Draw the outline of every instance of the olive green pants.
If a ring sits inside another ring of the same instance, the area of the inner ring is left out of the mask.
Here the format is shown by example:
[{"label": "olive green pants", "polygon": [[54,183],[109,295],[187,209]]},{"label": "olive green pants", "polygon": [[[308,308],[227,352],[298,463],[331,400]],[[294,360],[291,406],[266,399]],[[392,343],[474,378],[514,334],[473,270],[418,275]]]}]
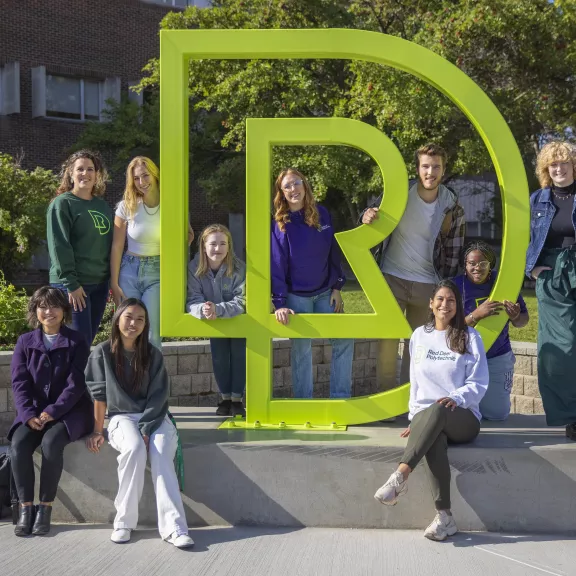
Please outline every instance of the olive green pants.
[{"label": "olive green pants", "polygon": [[576,422],[576,250],[565,249],[563,250],[545,250],[539,260],[538,265],[549,266],[552,270],[541,272],[536,281],[536,295],[538,303],[538,383],[548,426],[560,426]]}]

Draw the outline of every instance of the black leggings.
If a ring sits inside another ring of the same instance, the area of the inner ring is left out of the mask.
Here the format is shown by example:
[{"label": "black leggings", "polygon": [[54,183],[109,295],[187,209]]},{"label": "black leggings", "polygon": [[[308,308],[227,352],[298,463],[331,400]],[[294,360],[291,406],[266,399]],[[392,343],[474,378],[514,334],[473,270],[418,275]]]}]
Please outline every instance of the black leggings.
[{"label": "black leggings", "polygon": [[41,431],[33,430],[25,424],[20,425],[15,431],[12,437],[10,449],[12,468],[17,491],[20,502],[33,502],[35,477],[33,458],[34,451],[41,445],[42,457],[39,497],[40,502],[51,502],[55,499],[59,482],[63,468],[63,454],[65,446],[71,442],[65,424],[60,421],[50,421]]}]

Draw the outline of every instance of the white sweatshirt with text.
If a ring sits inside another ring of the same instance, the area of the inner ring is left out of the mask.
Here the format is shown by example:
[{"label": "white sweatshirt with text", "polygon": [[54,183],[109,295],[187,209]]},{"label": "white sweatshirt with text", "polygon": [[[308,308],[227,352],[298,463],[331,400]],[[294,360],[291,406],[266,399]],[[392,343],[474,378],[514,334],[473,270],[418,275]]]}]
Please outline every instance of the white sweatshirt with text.
[{"label": "white sweatshirt with text", "polygon": [[419,412],[427,408],[443,397],[451,397],[459,407],[470,409],[480,421],[479,404],[486,392],[489,381],[488,366],[484,346],[479,333],[469,326],[468,353],[462,355],[451,350],[448,346],[446,338],[447,332],[436,330],[426,332],[423,325],[415,330],[410,340],[410,381],[411,385],[409,407],[409,416],[410,420]]}]

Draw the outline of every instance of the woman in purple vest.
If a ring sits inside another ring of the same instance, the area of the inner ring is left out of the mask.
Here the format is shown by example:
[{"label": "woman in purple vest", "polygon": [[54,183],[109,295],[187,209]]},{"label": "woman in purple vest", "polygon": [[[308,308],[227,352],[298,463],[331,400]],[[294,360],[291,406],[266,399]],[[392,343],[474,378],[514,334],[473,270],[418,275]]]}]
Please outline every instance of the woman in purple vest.
[{"label": "woman in purple vest", "polygon": [[[84,335],[64,325],[71,322],[72,308],[61,289],[45,286],[35,292],[28,305],[28,322],[34,330],[19,337],[14,352],[11,365],[12,386],[17,416],[8,434],[14,478],[20,503],[19,519],[14,531],[17,536],[44,535],[50,530],[51,511],[63,467],[63,452],[66,445],[91,432],[93,428],[93,406],[85,382],[84,371],[89,355],[89,347]],[[42,462],[40,472],[39,506],[33,506],[35,476],[33,458],[33,453],[40,445],[42,453]]]}]

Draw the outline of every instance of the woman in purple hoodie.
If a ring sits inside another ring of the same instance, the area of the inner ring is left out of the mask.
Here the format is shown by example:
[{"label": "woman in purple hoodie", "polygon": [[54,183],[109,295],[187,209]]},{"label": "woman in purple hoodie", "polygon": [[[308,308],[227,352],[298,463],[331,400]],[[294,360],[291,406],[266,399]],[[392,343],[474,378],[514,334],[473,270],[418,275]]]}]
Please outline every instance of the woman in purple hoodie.
[{"label": "woman in purple hoodie", "polygon": [[[86,386],[84,372],[89,354],[89,346],[83,334],[64,326],[72,321],[72,309],[67,297],[59,288],[45,286],[35,291],[28,305],[28,322],[34,330],[18,337],[11,364],[11,374],[14,402],[17,412],[15,421],[8,434],[14,478],[20,503],[19,519],[15,529],[16,536],[43,535],[50,531],[51,509],[63,468],[63,453],[66,445],[91,432],[93,428],[93,405]],[[33,506],[35,477],[33,454],[37,447],[41,447],[42,461],[40,472],[39,507]]]},{"label": "woman in purple hoodie", "polygon": [[[281,172],[275,182],[274,219],[272,226],[271,255],[272,297],[277,320],[283,324],[288,324],[290,314],[303,313],[343,313],[344,307],[340,291],[346,281],[341,264],[341,253],[335,237],[330,215],[324,207],[316,205],[309,182],[297,169],[290,168]],[[350,398],[354,341],[350,339],[331,339],[333,349],[331,365],[330,398]],[[294,398],[312,398],[313,388],[311,339],[293,339],[291,345],[291,361]]]}]

